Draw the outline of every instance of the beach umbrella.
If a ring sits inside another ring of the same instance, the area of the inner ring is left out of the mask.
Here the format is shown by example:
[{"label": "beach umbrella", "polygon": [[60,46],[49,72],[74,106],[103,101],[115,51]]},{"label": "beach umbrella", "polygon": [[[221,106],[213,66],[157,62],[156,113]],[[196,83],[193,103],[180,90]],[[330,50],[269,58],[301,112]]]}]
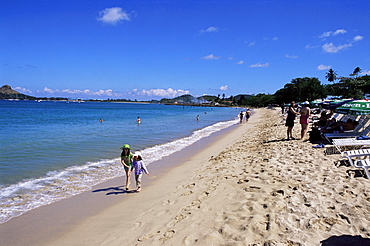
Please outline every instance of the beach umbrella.
[{"label": "beach umbrella", "polygon": [[317,99],[312,101],[311,100],[310,105],[314,105],[317,106],[322,103],[323,103],[323,100],[319,99]]},{"label": "beach umbrella", "polygon": [[354,100],[346,102],[340,106],[338,106],[335,110],[336,112],[345,114],[358,115],[365,115],[370,114],[370,100],[366,99],[362,99],[364,100]]},{"label": "beach umbrella", "polygon": [[334,100],[330,102],[329,103],[329,109],[330,109],[334,110],[343,105],[352,101],[354,101],[354,99],[340,99],[338,100]]}]

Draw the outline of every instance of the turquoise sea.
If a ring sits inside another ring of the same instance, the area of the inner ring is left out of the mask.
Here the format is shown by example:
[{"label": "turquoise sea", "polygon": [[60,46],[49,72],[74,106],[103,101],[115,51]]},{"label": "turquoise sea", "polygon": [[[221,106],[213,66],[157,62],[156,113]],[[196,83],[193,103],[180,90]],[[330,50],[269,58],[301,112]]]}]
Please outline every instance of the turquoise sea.
[{"label": "turquoise sea", "polygon": [[[145,163],[152,168],[151,163],[175,152],[179,151],[197,141],[215,132],[237,124],[240,109],[215,107],[187,107],[171,105],[130,103],[90,102],[14,101],[0,100],[0,223],[4,223],[10,219],[32,209],[90,190],[92,186],[110,179],[124,175],[124,171],[119,162],[120,148],[123,144],[130,144],[133,151],[141,150]],[[141,118],[141,124],[136,123],[137,116]],[[199,121],[195,119],[200,114]]]}]

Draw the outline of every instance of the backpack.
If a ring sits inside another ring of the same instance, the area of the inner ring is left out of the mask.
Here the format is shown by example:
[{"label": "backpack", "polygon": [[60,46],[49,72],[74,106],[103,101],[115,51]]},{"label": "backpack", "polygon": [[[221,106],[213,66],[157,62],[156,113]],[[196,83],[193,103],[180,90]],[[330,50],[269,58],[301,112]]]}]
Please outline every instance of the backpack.
[{"label": "backpack", "polygon": [[310,142],[321,141],[322,139],[321,137],[321,133],[319,129],[317,128],[312,128],[312,129],[309,133],[310,137],[309,135],[309,140]]}]

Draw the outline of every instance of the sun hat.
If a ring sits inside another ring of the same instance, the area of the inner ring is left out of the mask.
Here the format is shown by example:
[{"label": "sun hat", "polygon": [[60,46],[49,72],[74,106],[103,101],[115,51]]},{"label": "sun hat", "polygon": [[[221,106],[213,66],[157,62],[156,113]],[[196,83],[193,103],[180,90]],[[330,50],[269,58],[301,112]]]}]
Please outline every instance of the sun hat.
[{"label": "sun hat", "polygon": [[309,103],[310,102],[307,101],[303,102],[303,105],[308,105]]},{"label": "sun hat", "polygon": [[126,149],[124,148],[129,149],[130,149],[130,145],[126,144],[125,144],[120,148],[122,149]]},{"label": "sun hat", "polygon": [[141,156],[141,153],[137,151],[137,152],[134,153],[133,156]]}]

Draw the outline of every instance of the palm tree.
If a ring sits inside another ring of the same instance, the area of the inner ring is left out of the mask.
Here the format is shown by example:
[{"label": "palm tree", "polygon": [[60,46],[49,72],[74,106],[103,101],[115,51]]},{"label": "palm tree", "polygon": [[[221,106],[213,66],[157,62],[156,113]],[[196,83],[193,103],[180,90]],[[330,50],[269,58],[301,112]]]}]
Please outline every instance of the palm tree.
[{"label": "palm tree", "polygon": [[333,81],[337,80],[337,74],[333,69],[329,69],[327,73],[326,74],[325,78],[330,82],[335,82]]},{"label": "palm tree", "polygon": [[353,72],[353,73],[349,75],[351,76],[356,76],[357,78],[358,73],[362,72],[361,71],[361,68],[360,67],[356,67]]}]

